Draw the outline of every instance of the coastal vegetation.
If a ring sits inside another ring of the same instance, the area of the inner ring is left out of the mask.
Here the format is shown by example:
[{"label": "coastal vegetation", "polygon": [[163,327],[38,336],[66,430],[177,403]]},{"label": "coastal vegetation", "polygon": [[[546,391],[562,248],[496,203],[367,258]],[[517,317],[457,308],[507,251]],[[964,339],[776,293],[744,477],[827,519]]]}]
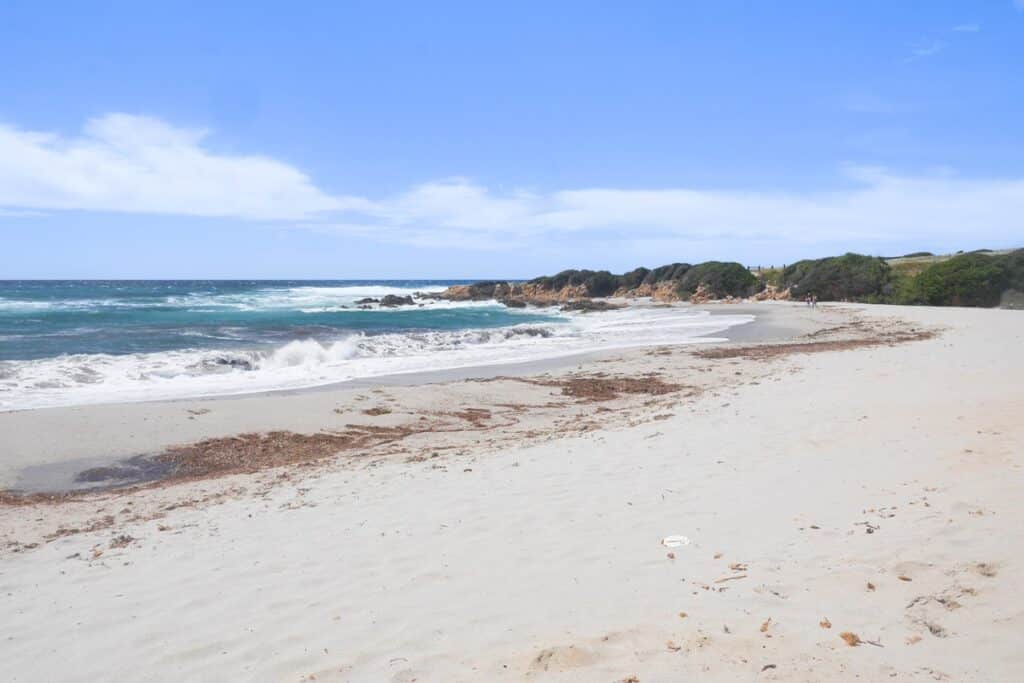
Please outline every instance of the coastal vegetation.
[{"label": "coastal vegetation", "polygon": [[689,300],[698,302],[719,299],[801,299],[811,295],[819,300],[916,305],[1024,307],[1024,249],[999,252],[985,249],[942,256],[920,252],[889,258],[852,253],[823,258],[803,260],[778,268],[752,270],[736,262],[709,261],[692,265],[679,262],[652,268],[641,267],[619,275],[603,270],[566,270],[552,276],[544,276],[520,283],[489,281],[451,288],[442,298],[461,299],[496,299],[510,305],[542,304],[576,302],[568,306],[574,310],[598,310],[596,306],[578,304],[581,299],[648,296],[660,301]]},{"label": "coastal vegetation", "polygon": [[947,255],[936,255],[929,252],[917,252],[900,257],[888,258],[849,253],[840,256],[800,261],[780,269],[766,270],[758,273],[759,279],[794,298],[812,295],[823,301],[846,301],[911,305],[962,306],[1019,306],[1018,300],[1024,296],[1024,249],[1003,252],[981,249],[972,252]]},{"label": "coastal vegetation", "polygon": [[1009,307],[1020,307],[1020,298],[1024,296],[1024,248],[1004,254],[998,254],[982,251],[961,254],[940,262],[935,263],[902,283],[896,298],[896,303],[935,305],[972,306],[992,307],[1002,305]]},{"label": "coastal vegetation", "polygon": [[736,262],[726,262],[710,261],[690,267],[682,276],[676,289],[679,294],[685,296],[692,296],[702,289],[715,298],[750,296],[763,289],[763,285],[750,270]]},{"label": "coastal vegetation", "polygon": [[794,299],[813,294],[823,301],[831,300],[912,305],[992,307],[997,306],[1019,308],[1024,297],[1024,249],[1000,252],[982,249],[970,252],[939,256],[924,251],[889,259],[855,254],[798,262],[768,276],[783,291],[788,290]]},{"label": "coastal vegetation", "polygon": [[527,285],[544,292],[560,292],[571,288],[588,297],[606,297],[618,292],[625,293],[644,287],[650,288],[667,283],[672,285],[671,289],[682,298],[691,296],[699,290],[706,291],[711,298],[744,297],[756,293],[761,287],[759,280],[751,271],[740,263],[710,261],[694,265],[683,263],[675,263],[652,269],[638,268],[621,275],[614,275],[608,271],[570,270],[563,271],[553,276],[544,276],[528,281]]},{"label": "coastal vegetation", "polygon": [[892,269],[884,258],[848,253],[841,256],[799,261],[783,269],[779,285],[784,289],[789,289],[793,297],[797,298],[807,295],[817,296],[821,300],[850,300],[880,302],[892,295],[894,284]]},{"label": "coastal vegetation", "polygon": [[606,297],[614,293],[621,285],[621,276],[616,276],[605,270],[600,271],[582,270],[565,270],[553,276],[543,276],[530,280],[528,284],[534,285],[538,290],[552,292],[562,291],[568,288],[580,289],[584,295],[591,297]]}]

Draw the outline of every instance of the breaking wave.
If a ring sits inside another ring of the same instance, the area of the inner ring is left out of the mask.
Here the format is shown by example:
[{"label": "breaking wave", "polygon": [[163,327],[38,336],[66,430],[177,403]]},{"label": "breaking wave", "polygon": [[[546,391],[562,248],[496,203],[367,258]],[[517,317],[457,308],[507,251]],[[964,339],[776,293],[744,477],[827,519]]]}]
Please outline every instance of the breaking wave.
[{"label": "breaking wave", "polygon": [[668,308],[633,307],[619,311],[565,315],[556,322],[541,324],[530,323],[485,329],[429,330],[374,334],[352,334],[338,339],[296,339],[271,347],[252,349],[183,349],[153,353],[113,354],[72,354],[49,358],[0,362],[0,410],[111,402],[121,402],[239,394],[308,387],[386,375],[529,361],[613,348],[710,341],[708,336],[753,319],[749,316],[710,314],[684,307]]},{"label": "breaking wave", "polygon": [[[239,394],[308,387],[386,375],[521,362],[598,350],[632,346],[699,342],[733,325],[750,321],[750,316],[713,316],[690,307],[635,307],[595,313],[566,313],[553,309],[509,309],[496,302],[451,302],[435,300],[430,294],[454,282],[407,281],[0,281],[0,410]],[[382,306],[380,300],[389,295],[399,297],[397,306]]]}]

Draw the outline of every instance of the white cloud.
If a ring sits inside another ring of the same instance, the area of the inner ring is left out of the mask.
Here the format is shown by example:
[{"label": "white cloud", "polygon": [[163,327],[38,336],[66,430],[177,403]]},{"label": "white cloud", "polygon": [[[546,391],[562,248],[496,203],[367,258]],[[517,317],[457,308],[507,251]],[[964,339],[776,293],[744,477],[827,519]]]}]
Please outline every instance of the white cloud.
[{"label": "white cloud", "polygon": [[825,192],[760,192],[736,190],[588,188],[540,194],[522,191],[502,195],[464,179],[427,183],[390,199],[367,203],[361,211],[343,212],[344,220],[321,225],[318,229],[422,246],[505,248],[532,244],[539,238],[576,237],[598,239],[654,240],[663,239],[716,240],[761,240],[809,244],[831,242],[883,245],[895,241],[933,242],[970,235],[980,243],[1005,243],[1019,238],[1024,207],[1024,180],[968,180],[946,173],[921,176],[901,176],[870,167],[849,167],[847,189]]},{"label": "white cloud", "polygon": [[122,114],[111,114],[88,121],[80,136],[69,138],[0,125],[0,207],[49,210],[73,209],[99,211],[173,214],[258,219],[296,219],[353,205],[351,200],[332,197],[319,190],[301,171],[285,163],[266,157],[218,154],[202,146],[207,132],[173,127],[155,118]]},{"label": "white cloud", "polygon": [[462,177],[427,182],[385,198],[328,195],[295,167],[266,157],[218,154],[204,146],[206,132],[173,127],[156,119],[112,114],[89,122],[81,135],[72,139],[0,126],[0,215],[12,217],[34,211],[64,210],[107,211],[239,218],[392,243],[413,245],[498,250],[568,242],[653,244],[682,240],[720,242],[724,254],[730,243],[800,244],[841,243],[862,248],[902,241],[932,244],[969,238],[979,244],[1013,244],[1024,234],[1024,179],[966,179],[949,172],[906,176],[871,167],[847,167],[842,187],[828,192],[685,188],[634,189],[590,187],[541,192],[528,190],[499,191]]}]

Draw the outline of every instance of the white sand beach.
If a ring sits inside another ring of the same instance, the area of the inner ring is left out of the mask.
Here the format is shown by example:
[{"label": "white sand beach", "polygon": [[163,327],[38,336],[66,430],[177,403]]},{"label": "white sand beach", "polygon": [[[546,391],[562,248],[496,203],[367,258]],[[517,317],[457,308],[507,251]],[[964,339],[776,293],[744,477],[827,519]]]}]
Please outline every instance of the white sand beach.
[{"label": "white sand beach", "polygon": [[[8,497],[0,507],[0,667],[10,681],[623,681],[1023,681],[1024,504],[1024,316],[1018,310],[767,304],[755,306],[758,321],[729,331],[729,345],[634,348],[507,376],[356,386],[235,398],[57,408],[0,414],[1,486],[69,476],[88,467],[181,444],[254,432],[342,432],[356,446],[274,467],[235,467],[226,473],[49,501]],[[281,447],[307,445],[286,434]],[[679,546],[662,544],[669,536],[686,536]]]}]

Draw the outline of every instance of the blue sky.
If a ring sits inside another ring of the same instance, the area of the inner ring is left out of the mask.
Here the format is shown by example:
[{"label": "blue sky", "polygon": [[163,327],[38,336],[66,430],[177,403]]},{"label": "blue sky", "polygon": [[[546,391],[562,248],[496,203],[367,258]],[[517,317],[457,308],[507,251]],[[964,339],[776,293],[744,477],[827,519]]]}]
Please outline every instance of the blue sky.
[{"label": "blue sky", "polygon": [[625,268],[715,258],[762,266],[852,250],[878,254],[1024,246],[1024,0],[982,2],[383,3],[89,3],[4,2],[0,9],[0,226],[4,244],[0,278],[41,277],[521,277],[573,267]]}]

